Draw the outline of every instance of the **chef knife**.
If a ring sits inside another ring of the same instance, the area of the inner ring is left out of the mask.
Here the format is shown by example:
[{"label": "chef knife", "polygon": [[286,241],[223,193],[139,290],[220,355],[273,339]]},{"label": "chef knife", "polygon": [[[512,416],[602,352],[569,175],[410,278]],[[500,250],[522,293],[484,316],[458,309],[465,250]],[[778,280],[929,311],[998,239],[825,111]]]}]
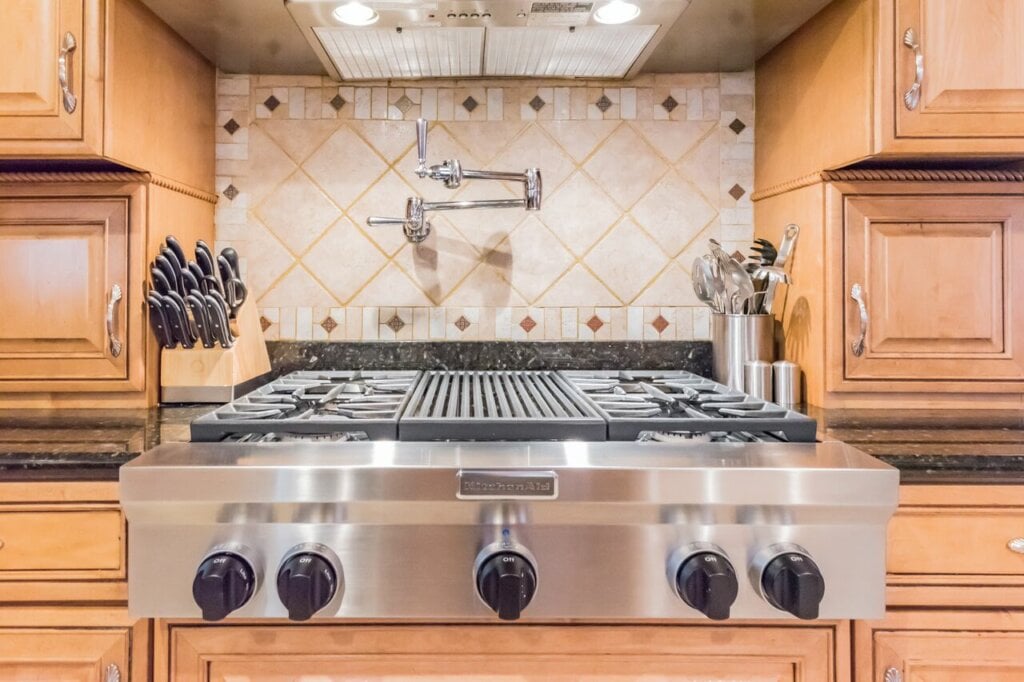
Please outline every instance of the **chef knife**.
[{"label": "chef knife", "polygon": [[198,240],[195,249],[197,263],[205,275],[216,275],[213,254],[208,245],[202,240]]},{"label": "chef knife", "polygon": [[184,250],[180,242],[172,235],[168,235],[165,239],[166,246],[175,256],[179,264],[180,269],[184,270],[187,266],[187,259],[185,255]]},{"label": "chef knife", "polygon": [[202,269],[196,262],[190,261],[187,265],[187,270],[192,273],[195,278],[197,282],[201,284],[205,275]]},{"label": "chef knife", "polygon": [[170,349],[174,348],[177,344],[171,333],[161,297],[158,293],[152,292],[147,296],[147,300],[149,311],[149,317],[151,325],[158,341],[162,347]]},{"label": "chef knife", "polygon": [[231,309],[230,305],[222,294],[218,291],[211,288],[209,295],[213,296],[218,301],[222,308],[225,318],[227,324],[226,329],[232,342],[239,334],[239,329],[237,321],[231,315]]},{"label": "chef knife", "polygon": [[226,304],[216,291],[211,290],[211,293],[205,296],[206,306],[210,316],[211,328],[214,338],[220,343],[223,348],[229,348],[234,344],[228,326],[226,311]]},{"label": "chef knife", "polygon": [[204,348],[211,348],[215,346],[216,341],[213,335],[212,322],[204,299],[201,293],[194,291],[189,294],[186,298],[187,303],[192,313],[192,316],[199,334],[200,339]]},{"label": "chef knife", "polygon": [[181,278],[185,293],[187,294],[196,291],[201,291],[201,289],[199,281],[191,270],[186,269],[181,272]]},{"label": "chef knife", "polygon": [[[182,330],[187,337],[187,341],[193,345],[197,339],[198,332],[188,314],[188,308],[183,297],[177,291],[171,291],[164,295],[164,299],[174,303],[174,309],[180,310],[181,314]],[[185,339],[180,339],[185,346]],[[172,327],[175,325],[172,319]],[[190,345],[184,347],[193,347]]]},{"label": "chef knife", "polygon": [[151,270],[151,275],[153,282],[153,289],[160,294],[166,294],[174,290],[166,274],[155,266]]},{"label": "chef knife", "polygon": [[182,266],[176,254],[168,248],[163,248],[162,255],[167,259],[175,273],[175,279],[176,289],[180,294],[184,295],[186,292],[182,278],[183,269],[187,266]]},{"label": "chef knife", "polygon": [[172,296],[178,296],[178,300],[181,300],[177,292],[173,292],[164,296],[162,301],[164,308],[167,312],[170,328],[174,336],[181,344],[183,348],[190,349],[194,347],[194,338],[190,331],[186,312]]},{"label": "chef knife", "polygon": [[172,264],[171,259],[177,260],[169,251],[168,255],[160,254],[153,260],[156,268],[163,272],[172,290],[180,293],[180,268],[176,268],[176,263]]}]

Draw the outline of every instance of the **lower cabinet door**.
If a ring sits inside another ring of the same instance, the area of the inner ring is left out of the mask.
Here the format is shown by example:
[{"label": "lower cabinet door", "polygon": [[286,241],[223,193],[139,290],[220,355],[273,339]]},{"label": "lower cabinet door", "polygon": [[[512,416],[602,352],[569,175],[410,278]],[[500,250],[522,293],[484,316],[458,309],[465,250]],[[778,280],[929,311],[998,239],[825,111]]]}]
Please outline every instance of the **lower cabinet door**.
[{"label": "lower cabinet door", "polygon": [[[859,624],[855,641],[863,641],[865,649],[858,648],[855,665],[857,682],[1019,682],[1024,679],[1024,612],[919,611],[898,613],[890,616],[884,624]],[[873,649],[867,651],[868,642]]]},{"label": "lower cabinet door", "polygon": [[831,627],[593,626],[437,626],[170,627],[170,679],[176,682],[545,682],[589,681],[594,682],[829,682],[835,679],[836,628]]}]

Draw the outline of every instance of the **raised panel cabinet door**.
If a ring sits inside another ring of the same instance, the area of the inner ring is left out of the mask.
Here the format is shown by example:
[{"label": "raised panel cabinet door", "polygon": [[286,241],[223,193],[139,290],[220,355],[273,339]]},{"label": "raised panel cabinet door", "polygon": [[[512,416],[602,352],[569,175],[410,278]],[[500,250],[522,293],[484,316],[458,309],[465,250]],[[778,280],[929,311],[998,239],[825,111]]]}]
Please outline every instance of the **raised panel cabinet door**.
[{"label": "raised panel cabinet door", "polygon": [[83,137],[83,112],[87,106],[98,106],[98,102],[84,102],[86,41],[98,40],[98,36],[85,36],[85,0],[4,0],[0,25],[0,109],[0,154],[4,153],[2,140],[77,140]]},{"label": "raised panel cabinet door", "polygon": [[[1018,264],[1021,251],[1016,243],[1024,238],[1024,200],[994,196],[941,196],[852,196],[845,198],[844,289],[845,300],[844,373],[846,380],[1021,381],[1024,377],[1024,298]],[[897,383],[888,390],[901,390]]]},{"label": "raised panel cabinet door", "polygon": [[1024,0],[896,0],[895,34],[893,40],[896,93],[893,101],[896,111],[896,136],[914,138],[981,138],[1024,137]]},{"label": "raised panel cabinet door", "polygon": [[126,341],[128,282],[128,198],[95,199],[70,197],[58,199],[0,199],[0,387],[3,391],[5,382],[37,383],[37,390],[57,390],[63,382],[85,380],[123,385],[128,378],[129,346]]},{"label": "raised panel cabinet door", "polygon": [[[904,632],[875,632],[875,679],[880,681],[893,679],[905,682],[1020,682],[1024,677],[1024,632],[950,631],[908,631]],[[884,676],[892,669],[902,676],[896,679],[890,672],[890,679]]]},{"label": "raised panel cabinet door", "polygon": [[0,627],[0,682],[130,682],[129,668],[130,630],[126,628],[108,629],[81,629]]},{"label": "raised panel cabinet door", "polygon": [[633,626],[520,626],[360,626],[175,628],[171,626],[171,681],[182,682],[576,682],[825,682],[835,680],[833,628],[761,628]]}]

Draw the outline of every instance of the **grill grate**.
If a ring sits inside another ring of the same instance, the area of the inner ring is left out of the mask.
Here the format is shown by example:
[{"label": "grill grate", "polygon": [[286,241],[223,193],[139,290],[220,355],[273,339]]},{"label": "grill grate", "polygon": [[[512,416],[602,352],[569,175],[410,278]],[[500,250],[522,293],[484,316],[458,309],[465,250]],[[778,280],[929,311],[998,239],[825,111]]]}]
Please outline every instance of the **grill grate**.
[{"label": "grill grate", "polygon": [[566,440],[570,439],[605,440],[606,434],[605,422],[580,394],[572,390],[557,373],[546,371],[433,371],[427,373],[418,384],[399,422],[400,440]]}]

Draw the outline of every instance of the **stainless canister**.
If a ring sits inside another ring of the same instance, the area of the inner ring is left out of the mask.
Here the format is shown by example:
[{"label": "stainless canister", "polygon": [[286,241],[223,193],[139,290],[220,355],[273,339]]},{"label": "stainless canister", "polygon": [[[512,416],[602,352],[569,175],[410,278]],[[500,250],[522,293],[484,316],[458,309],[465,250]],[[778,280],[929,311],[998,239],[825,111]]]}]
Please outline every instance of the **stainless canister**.
[{"label": "stainless canister", "polygon": [[754,397],[764,400],[771,400],[772,394],[772,365],[764,361],[756,360],[754,361],[747,361],[744,365],[744,388],[745,392]]},{"label": "stainless canister", "polygon": [[769,315],[711,314],[711,329],[713,352],[713,376],[715,380],[739,391],[744,391],[744,364],[749,361],[761,360],[770,363],[774,360],[774,317]]},{"label": "stainless canister", "polygon": [[793,407],[801,404],[801,371],[798,364],[788,361],[781,360],[773,363],[774,387],[774,402],[785,407]]}]

